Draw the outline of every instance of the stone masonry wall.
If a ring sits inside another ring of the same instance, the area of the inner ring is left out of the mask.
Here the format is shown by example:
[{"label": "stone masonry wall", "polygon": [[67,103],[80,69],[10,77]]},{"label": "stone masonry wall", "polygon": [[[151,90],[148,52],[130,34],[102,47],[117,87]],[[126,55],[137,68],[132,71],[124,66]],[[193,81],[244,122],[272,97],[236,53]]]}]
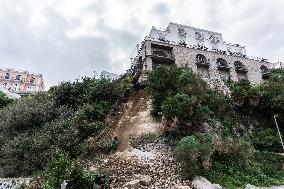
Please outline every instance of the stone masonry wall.
[{"label": "stone masonry wall", "polygon": [[[173,53],[177,66],[189,66],[194,72],[199,74],[208,82],[211,87],[224,92],[226,95],[229,91],[227,87],[224,82],[224,80],[229,78],[234,81],[238,81],[239,79],[244,78],[248,79],[252,84],[258,84],[262,82],[262,75],[260,67],[263,65],[270,69],[273,67],[273,64],[246,58],[226,55],[221,54],[214,52],[201,50],[175,45],[166,44],[152,41],[145,41],[139,56],[142,56],[143,68],[144,72],[152,70],[151,44],[159,44],[165,46],[169,46],[173,48]],[[209,69],[197,67],[196,62],[196,55],[199,54],[204,55],[210,64]],[[218,58],[222,58],[226,60],[229,67],[231,67],[230,72],[219,71],[216,63]],[[240,74],[235,71],[234,62],[239,61],[247,68],[248,72],[245,74]],[[144,80],[146,76],[142,74]]]},{"label": "stone masonry wall", "polygon": [[211,87],[225,92],[225,93],[229,92],[227,86],[224,84],[223,79],[226,72],[219,71],[216,63],[218,58],[224,58],[227,62],[229,67],[231,67],[230,71],[227,73],[231,80],[238,81],[238,79],[243,77],[235,71],[234,62],[239,61],[246,67],[248,71],[246,74],[246,78],[253,84],[258,84],[262,82],[262,74],[260,68],[263,64],[269,68],[271,67],[271,63],[262,63],[258,61],[240,57],[236,57],[227,55],[220,54],[208,51],[204,51],[195,49],[188,48],[186,47],[174,46],[173,51],[175,58],[175,63],[179,66],[183,66],[187,65],[194,71],[192,72],[198,73],[199,68],[196,65],[196,55],[201,54],[205,56],[210,65],[208,72],[209,72],[209,78],[205,78],[209,83]]}]

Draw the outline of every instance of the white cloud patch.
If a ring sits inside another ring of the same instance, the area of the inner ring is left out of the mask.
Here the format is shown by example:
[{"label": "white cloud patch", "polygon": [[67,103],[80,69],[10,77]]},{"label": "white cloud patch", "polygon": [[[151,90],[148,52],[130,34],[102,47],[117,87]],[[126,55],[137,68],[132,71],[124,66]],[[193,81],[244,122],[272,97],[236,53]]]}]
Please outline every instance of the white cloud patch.
[{"label": "white cloud patch", "polygon": [[0,53],[1,67],[8,67],[29,70],[43,74],[48,87],[61,81],[74,79],[85,75],[92,76],[95,70],[98,74],[102,69],[117,73],[123,73],[130,65],[130,56],[136,44],[140,42],[149,32],[152,25],[164,29],[170,21],[211,30],[221,32],[225,40],[229,42],[242,44],[247,46],[248,54],[268,58],[274,61],[284,60],[284,49],[283,45],[284,33],[283,12],[284,2],[280,0],[269,1],[265,0],[240,0],[236,1],[230,0],[177,0],[173,1],[163,0],[150,1],[146,0],[85,0],[81,1],[75,0],[49,0],[43,1],[33,0],[11,1],[0,1]]}]

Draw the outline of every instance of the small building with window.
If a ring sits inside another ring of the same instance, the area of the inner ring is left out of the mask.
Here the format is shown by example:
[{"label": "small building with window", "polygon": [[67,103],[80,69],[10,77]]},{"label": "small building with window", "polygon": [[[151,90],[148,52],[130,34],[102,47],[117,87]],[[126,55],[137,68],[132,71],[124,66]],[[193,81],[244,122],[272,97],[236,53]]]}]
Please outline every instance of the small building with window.
[{"label": "small building with window", "polygon": [[0,69],[0,88],[1,88],[10,92],[10,93],[17,94],[22,96],[29,95],[33,94],[37,92],[41,92],[45,90],[45,87],[43,78],[41,74],[31,73],[27,71],[18,70],[10,69]]}]

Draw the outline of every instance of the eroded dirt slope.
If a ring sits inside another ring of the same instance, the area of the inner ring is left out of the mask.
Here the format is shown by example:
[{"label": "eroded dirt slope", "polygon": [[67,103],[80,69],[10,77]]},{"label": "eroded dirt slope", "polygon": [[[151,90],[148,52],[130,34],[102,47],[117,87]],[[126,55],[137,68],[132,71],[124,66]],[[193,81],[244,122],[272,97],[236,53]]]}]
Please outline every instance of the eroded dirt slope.
[{"label": "eroded dirt slope", "polygon": [[[160,123],[155,122],[150,115],[150,104],[149,97],[145,94],[144,90],[134,90],[129,93],[127,100],[117,106],[115,111],[109,116],[108,123],[112,129],[112,135],[118,137],[119,145],[115,153],[105,158],[100,165],[95,166],[94,168],[101,168],[109,171],[111,180],[111,188],[161,188],[179,188],[182,186],[185,188],[189,188],[189,182],[182,179],[180,175],[180,166],[174,159],[172,155],[171,149],[160,136],[163,134],[163,128]],[[143,144],[133,147],[130,142],[132,137],[138,137],[150,133],[157,135],[157,139],[149,143]],[[106,133],[104,137],[110,137]]]}]

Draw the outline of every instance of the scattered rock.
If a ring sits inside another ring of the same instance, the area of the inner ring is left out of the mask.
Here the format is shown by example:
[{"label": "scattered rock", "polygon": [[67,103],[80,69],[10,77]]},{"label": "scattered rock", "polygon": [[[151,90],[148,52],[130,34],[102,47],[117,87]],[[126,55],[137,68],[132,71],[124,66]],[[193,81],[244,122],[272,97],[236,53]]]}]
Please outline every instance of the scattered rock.
[{"label": "scattered rock", "polygon": [[172,155],[170,147],[162,140],[158,140],[158,141],[154,143],[150,143],[139,146],[138,149],[127,150],[123,152],[118,152],[111,156],[109,156],[107,161],[103,161],[101,165],[100,165],[102,169],[107,169],[110,173],[110,188],[120,189],[123,188],[132,188],[163,189],[190,189],[190,182],[181,178],[180,173],[180,166],[175,160]]},{"label": "scattered rock", "polygon": [[187,186],[176,185],[171,188],[172,189],[191,189],[191,187]]},{"label": "scattered rock", "polygon": [[195,177],[192,182],[192,185],[193,189],[222,189],[222,187],[218,184],[213,184],[206,179],[207,178],[201,177]]},{"label": "scattered rock", "polygon": [[126,188],[130,187],[131,188],[136,188],[140,186],[139,180],[134,180],[130,181],[124,184],[123,187]]},{"label": "scattered rock", "polygon": [[140,185],[147,186],[149,186],[151,182],[151,180],[152,180],[150,176],[137,174],[133,176],[135,177],[133,178],[137,178],[135,179],[139,180]]}]

